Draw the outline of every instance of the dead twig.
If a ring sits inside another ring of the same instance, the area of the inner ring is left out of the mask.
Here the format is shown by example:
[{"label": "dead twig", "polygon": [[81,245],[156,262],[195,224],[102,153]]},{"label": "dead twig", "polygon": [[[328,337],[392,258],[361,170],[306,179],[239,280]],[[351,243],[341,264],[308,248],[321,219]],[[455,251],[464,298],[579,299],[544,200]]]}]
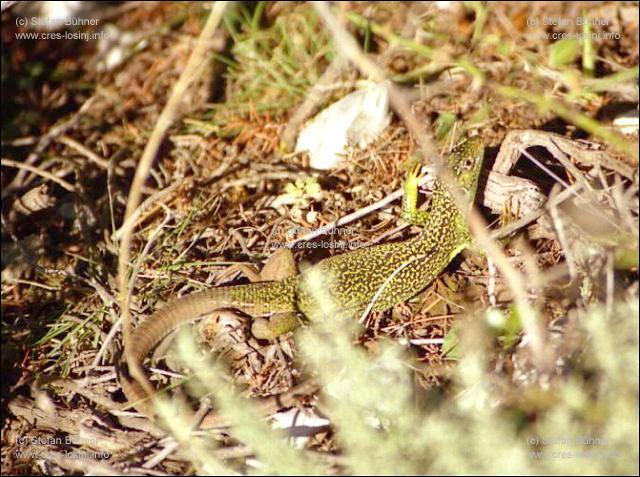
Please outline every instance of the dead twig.
[{"label": "dead twig", "polygon": [[[492,258],[503,275],[514,296],[515,301],[520,310],[524,329],[530,338],[531,348],[537,367],[542,371],[551,369],[554,358],[546,352],[546,334],[529,303],[525,277],[511,265],[503,251],[490,237],[486,229],[487,225],[478,211],[472,208],[467,216],[471,231],[476,241]],[[390,100],[396,111],[414,136],[424,156],[429,158],[438,167],[438,176],[448,188],[459,207],[464,206],[464,199],[444,162],[437,152],[433,142],[421,126],[402,93],[390,84],[389,89]],[[385,76],[381,69],[364,55],[357,43],[331,11],[328,2],[313,2],[314,7],[330,31],[341,52],[345,55],[365,74],[380,82],[385,81]]]},{"label": "dead twig", "polygon": [[202,66],[206,63],[206,55],[209,44],[222,18],[227,2],[215,2],[211,12],[191,55],[166,104],[156,123],[149,140],[143,152],[135,174],[127,202],[124,219],[124,223],[128,225],[123,231],[119,249],[118,272],[118,284],[120,297],[125,355],[132,377],[138,381],[151,396],[154,391],[140,366],[133,357],[130,348],[135,345],[130,341],[131,332],[130,313],[130,299],[128,275],[133,228],[130,219],[135,213],[141,200],[143,185],[149,174],[153,161],[170,126],[178,115],[178,110],[188,88],[204,70]]},{"label": "dead twig", "polygon": [[[22,165],[32,166],[37,160],[42,153],[50,144],[55,138],[63,134],[68,130],[75,126],[80,117],[86,113],[100,95],[96,94],[87,99],[72,117],[60,123],[55,125],[44,135],[40,138],[36,147],[28,156]],[[2,191],[1,195],[3,199],[15,190],[26,185],[27,181],[25,180],[27,172],[34,172],[34,170],[24,167]]]},{"label": "dead twig", "polygon": [[14,161],[13,160],[4,158],[0,160],[0,165],[4,167],[10,167],[19,169],[24,171],[28,171],[40,176],[44,178],[52,181],[56,183],[68,191],[73,193],[76,190],[74,186],[68,182],[47,171],[41,169],[31,165],[27,163],[22,163]]}]

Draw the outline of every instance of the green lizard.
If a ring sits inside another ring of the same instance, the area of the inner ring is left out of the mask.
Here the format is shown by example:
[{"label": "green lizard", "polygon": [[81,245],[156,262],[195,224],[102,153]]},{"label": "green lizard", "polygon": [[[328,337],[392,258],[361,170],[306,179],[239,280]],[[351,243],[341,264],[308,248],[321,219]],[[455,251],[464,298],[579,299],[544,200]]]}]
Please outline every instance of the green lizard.
[{"label": "green lizard", "polygon": [[[471,245],[472,238],[463,212],[458,209],[451,195],[441,181],[435,180],[429,211],[418,210],[417,205],[420,166],[409,172],[405,181],[401,215],[407,222],[424,227],[419,235],[406,241],[379,245],[360,249],[324,259],[311,268],[326,280],[324,284],[330,297],[348,314],[363,313],[369,306],[372,311],[383,311],[414,296],[430,284],[461,250]],[[304,284],[308,271],[298,274],[287,272],[269,281],[233,286],[218,287],[194,293],[169,302],[136,328],[131,336],[133,359],[140,365],[158,342],[179,325],[216,310],[226,308],[237,309],[254,316],[272,313],[270,319],[256,318],[250,331],[258,339],[273,339],[294,329],[298,324],[297,313],[310,317],[321,305]],[[448,163],[460,188],[464,192],[470,206],[475,196],[484,150],[480,139],[468,139],[456,146],[449,156]],[[153,416],[153,409],[142,386],[120,373],[121,386],[129,402],[145,415]],[[282,249],[278,254],[281,262],[293,263],[293,256],[289,250]]]}]

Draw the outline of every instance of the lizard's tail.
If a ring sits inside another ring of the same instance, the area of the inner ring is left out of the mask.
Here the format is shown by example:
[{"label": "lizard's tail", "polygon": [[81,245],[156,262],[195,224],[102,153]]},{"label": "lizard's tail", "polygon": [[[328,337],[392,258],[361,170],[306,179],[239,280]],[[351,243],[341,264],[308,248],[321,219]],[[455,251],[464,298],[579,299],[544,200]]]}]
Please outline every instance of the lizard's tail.
[{"label": "lizard's tail", "polygon": [[[171,301],[155,312],[133,331],[130,337],[131,343],[129,350],[135,363],[140,367],[151,350],[166,336],[180,325],[193,320],[206,313],[225,308],[234,308],[248,313],[261,314],[267,312],[295,311],[295,276],[278,282],[260,282],[243,285],[220,287],[193,293]],[[135,408],[149,418],[155,414],[147,393],[141,384],[125,373],[126,361],[124,356],[118,367],[120,384],[130,406]]]}]

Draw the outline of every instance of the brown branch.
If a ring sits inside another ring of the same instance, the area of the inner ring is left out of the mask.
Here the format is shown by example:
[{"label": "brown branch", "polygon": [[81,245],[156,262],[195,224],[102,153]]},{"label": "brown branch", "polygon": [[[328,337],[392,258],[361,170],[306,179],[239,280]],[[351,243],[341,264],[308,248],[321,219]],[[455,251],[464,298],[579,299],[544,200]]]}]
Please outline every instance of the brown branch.
[{"label": "brown branch", "polygon": [[133,357],[130,351],[133,345],[130,341],[131,332],[130,313],[130,298],[128,276],[133,228],[129,218],[134,215],[141,201],[142,188],[148,176],[153,162],[167,131],[179,113],[179,107],[189,88],[204,70],[202,66],[207,60],[206,55],[212,38],[222,18],[227,2],[220,1],[214,3],[212,10],[185,67],[156,123],[153,131],[140,159],[130,190],[123,222],[130,225],[123,229],[119,248],[118,275],[119,298],[123,328],[123,336],[125,355],[131,376],[139,382],[149,394],[153,394],[153,388],[147,379],[139,364]]},{"label": "brown branch", "polygon": [[[545,352],[545,334],[529,304],[525,277],[511,265],[501,248],[490,238],[485,221],[476,209],[472,208],[466,216],[472,233],[477,243],[492,259],[503,275],[514,296],[515,301],[521,313],[524,328],[531,340],[531,347],[537,367],[542,370],[549,369],[554,359]],[[412,111],[408,102],[401,91],[389,83],[388,90],[392,106],[414,136],[425,158],[429,158],[435,165],[438,178],[445,184],[459,207],[463,210],[464,198],[447,166],[437,152],[434,142],[424,130]],[[332,12],[327,2],[311,2],[315,9],[331,33],[339,51],[355,64],[361,72],[379,82],[383,82],[386,78],[384,72],[364,54],[354,39]]]}]

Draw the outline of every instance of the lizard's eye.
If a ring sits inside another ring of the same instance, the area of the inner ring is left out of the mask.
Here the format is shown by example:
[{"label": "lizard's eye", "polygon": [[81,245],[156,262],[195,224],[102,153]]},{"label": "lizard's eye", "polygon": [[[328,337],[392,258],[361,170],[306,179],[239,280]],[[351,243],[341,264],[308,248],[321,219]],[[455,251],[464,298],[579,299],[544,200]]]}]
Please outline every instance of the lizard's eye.
[{"label": "lizard's eye", "polygon": [[462,169],[465,170],[470,170],[474,167],[475,163],[475,160],[472,158],[467,158],[462,165]]}]

